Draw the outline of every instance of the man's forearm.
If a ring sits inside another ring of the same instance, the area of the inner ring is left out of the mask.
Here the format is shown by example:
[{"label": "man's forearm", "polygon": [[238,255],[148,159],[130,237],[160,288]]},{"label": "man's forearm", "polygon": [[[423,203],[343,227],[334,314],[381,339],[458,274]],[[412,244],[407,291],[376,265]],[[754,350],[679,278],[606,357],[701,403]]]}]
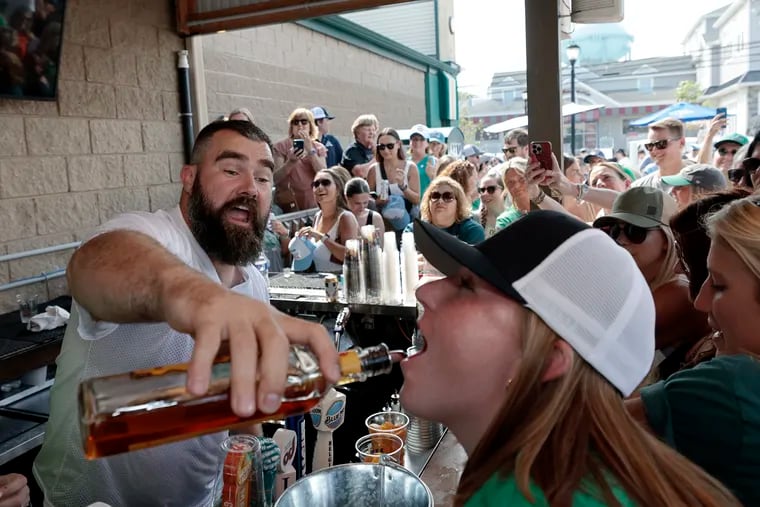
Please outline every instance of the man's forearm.
[{"label": "man's forearm", "polygon": [[202,274],[192,269],[149,236],[135,231],[120,230],[105,233],[88,241],[75,252],[67,268],[67,278],[72,297],[97,320],[121,323],[130,322],[155,322],[165,320],[163,302],[168,298],[183,296],[205,297],[222,288]]},{"label": "man's forearm", "polygon": [[351,170],[352,175],[355,177],[360,177],[366,179],[370,168],[375,162],[372,160],[368,162],[363,164],[358,164],[354,166]]}]

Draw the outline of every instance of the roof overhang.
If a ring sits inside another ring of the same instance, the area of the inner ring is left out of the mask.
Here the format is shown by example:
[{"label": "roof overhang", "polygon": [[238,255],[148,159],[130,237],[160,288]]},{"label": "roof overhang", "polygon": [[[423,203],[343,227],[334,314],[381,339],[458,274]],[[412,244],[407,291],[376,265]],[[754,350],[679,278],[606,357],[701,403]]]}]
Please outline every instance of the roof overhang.
[{"label": "roof overhang", "polygon": [[357,10],[367,9],[384,5],[405,3],[411,0],[209,0],[176,0],[177,31],[183,35],[192,35],[244,28],[263,25],[281,23]]}]

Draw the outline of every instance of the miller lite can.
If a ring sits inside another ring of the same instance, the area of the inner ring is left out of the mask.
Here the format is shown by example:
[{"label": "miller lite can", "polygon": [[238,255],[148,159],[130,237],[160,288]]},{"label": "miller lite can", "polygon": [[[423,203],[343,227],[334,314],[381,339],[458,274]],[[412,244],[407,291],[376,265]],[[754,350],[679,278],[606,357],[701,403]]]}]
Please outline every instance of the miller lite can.
[{"label": "miller lite can", "polygon": [[337,302],[338,298],[338,279],[336,275],[333,274],[329,274],[324,278],[326,299],[330,302]]}]

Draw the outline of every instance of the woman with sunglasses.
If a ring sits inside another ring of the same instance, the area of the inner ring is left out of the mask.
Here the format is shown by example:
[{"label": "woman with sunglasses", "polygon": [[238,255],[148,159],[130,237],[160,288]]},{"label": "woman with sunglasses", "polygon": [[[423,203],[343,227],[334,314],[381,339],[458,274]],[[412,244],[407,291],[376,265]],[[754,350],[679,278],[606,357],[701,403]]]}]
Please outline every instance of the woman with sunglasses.
[{"label": "woman with sunglasses", "polygon": [[[477,183],[478,181],[478,173],[476,167],[470,162],[466,160],[457,160],[446,167],[438,176],[446,176],[450,177],[459,183],[462,187],[466,196],[475,210],[479,209],[479,196]],[[477,207],[473,206],[477,203]]]},{"label": "woman with sunglasses", "polygon": [[[485,231],[481,225],[472,219],[469,201],[466,197],[464,191],[459,183],[447,176],[438,176],[431,183],[422,199],[420,219],[425,221],[469,244],[477,244],[485,239]],[[409,224],[407,230],[412,230],[413,224]]]},{"label": "woman with sunglasses", "polygon": [[[689,298],[689,286],[687,277],[680,272],[674,235],[669,225],[670,220],[677,210],[677,205],[671,197],[661,190],[651,187],[633,187],[619,195],[615,200],[610,213],[597,219],[593,225],[607,234],[619,245],[629,252],[647,282],[655,302],[656,312],[655,345],[665,358],[672,354],[687,343],[693,343],[696,338],[703,336],[709,332],[707,320],[694,309]],[[654,380],[661,378],[664,372],[657,368],[653,372]]]},{"label": "woman with sunglasses", "polygon": [[746,152],[742,154],[737,152],[736,160],[740,161],[734,165],[734,169],[728,170],[728,179],[733,183],[735,187],[742,187],[750,189],[760,188],[760,172],[757,171],[760,166],[760,132],[757,133],[752,141],[748,146]]},{"label": "woman with sunglasses", "polygon": [[275,189],[274,203],[285,213],[313,208],[317,205],[310,187],[314,177],[318,171],[325,168],[326,148],[318,141],[319,133],[312,112],[305,108],[298,108],[291,113],[288,119],[288,137],[273,144],[273,155],[275,163],[274,181]]},{"label": "woman with sunglasses", "polygon": [[[375,160],[377,162],[371,166],[367,178],[371,191],[377,195],[375,201],[377,209],[381,210],[388,202],[388,197],[381,195],[381,181],[387,181],[389,197],[395,195],[403,198],[406,210],[410,215],[414,213],[414,207],[420,203],[420,177],[416,164],[406,159],[401,141],[397,131],[391,128],[384,128],[377,137]],[[408,224],[404,223],[400,228],[401,231]],[[388,223],[392,227],[393,223]]]},{"label": "woman with sunglasses", "polygon": [[651,435],[627,413],[622,401],[645,377],[654,356],[654,306],[645,281],[630,257],[604,234],[561,212],[535,211],[473,248],[422,222],[415,223],[415,242],[425,259],[444,274],[443,278],[420,285],[415,294],[423,308],[417,327],[425,342],[420,352],[400,363],[405,377],[400,399],[406,410],[419,417],[444,423],[469,455],[454,501],[455,507],[498,506],[647,506],[732,507],[740,505],[721,484]]},{"label": "woman with sunglasses", "polygon": [[342,272],[346,240],[358,238],[359,226],[353,214],[349,209],[343,193],[344,180],[340,173],[334,169],[330,168],[319,171],[312,182],[313,193],[319,210],[315,216],[313,225],[300,229],[297,235],[319,241],[312,254],[316,271],[337,273]]},{"label": "woman with sunglasses", "polygon": [[498,216],[505,211],[505,203],[502,196],[503,190],[503,186],[500,180],[498,170],[494,171],[493,170],[481,179],[477,190],[480,196],[480,208],[479,212],[480,222],[484,229],[486,238],[491,237],[496,231],[496,221]]},{"label": "woman with sunglasses", "polygon": [[626,402],[632,414],[636,414],[661,439],[725,484],[747,506],[760,505],[760,375],[760,244],[760,200],[754,195],[729,203],[707,218],[705,226],[712,240],[707,260],[708,275],[695,301],[696,308],[707,315],[712,326],[722,333],[723,349],[719,356],[694,368],[678,372],[665,381],[642,389],[639,397]]}]

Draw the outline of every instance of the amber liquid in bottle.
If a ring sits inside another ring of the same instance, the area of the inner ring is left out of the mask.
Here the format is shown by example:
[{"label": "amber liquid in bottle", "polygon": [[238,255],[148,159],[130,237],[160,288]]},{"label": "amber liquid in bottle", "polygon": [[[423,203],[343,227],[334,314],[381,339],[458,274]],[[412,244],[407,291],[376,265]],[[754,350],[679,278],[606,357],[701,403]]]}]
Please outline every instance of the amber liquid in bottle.
[{"label": "amber liquid in bottle", "polygon": [[[167,443],[257,422],[280,419],[311,410],[330,386],[325,381],[311,352],[299,347],[291,347],[287,383],[281,406],[275,414],[266,414],[259,411],[246,418],[237,417],[231,410],[229,395],[229,363],[219,363],[214,365],[209,393],[199,397],[191,396],[185,389],[187,363],[86,380],[80,384],[79,399],[81,426],[85,456],[92,459]],[[391,356],[385,344],[374,347],[350,350],[340,354],[341,378],[338,385],[365,380],[369,377],[390,372],[392,365]]]}]

